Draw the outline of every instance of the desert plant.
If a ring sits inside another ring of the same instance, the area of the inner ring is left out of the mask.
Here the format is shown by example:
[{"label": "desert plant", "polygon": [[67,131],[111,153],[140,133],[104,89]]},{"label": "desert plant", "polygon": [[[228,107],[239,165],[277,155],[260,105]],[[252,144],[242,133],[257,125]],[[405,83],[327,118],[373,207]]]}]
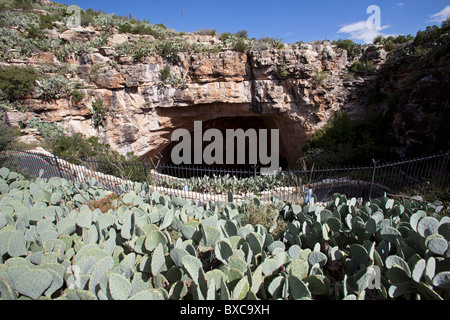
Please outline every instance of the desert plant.
[{"label": "desert plant", "polygon": [[232,48],[233,50],[239,52],[246,52],[249,48],[249,46],[247,42],[244,38],[240,37],[233,43]]},{"label": "desert plant", "polygon": [[[444,255],[448,247],[448,218],[441,215],[442,207],[420,201],[419,197],[395,199],[384,197],[362,203],[336,193],[327,204],[300,205],[282,201],[274,197],[265,205],[255,197],[232,203],[232,196],[225,202],[209,202],[203,207],[181,198],[150,191],[147,184],[137,183],[117,195],[105,190],[94,177],[82,182],[71,182],[59,177],[27,179],[3,166],[0,170],[0,204],[3,209],[0,222],[1,257],[0,278],[3,299],[53,299],[126,300],[131,299],[208,300],[280,300],[300,299],[363,300],[372,297],[393,300],[412,299],[441,300],[449,298],[449,268]],[[250,211],[262,213],[266,219],[255,220],[255,224],[248,223]],[[276,215],[282,218],[281,224],[284,229],[277,232],[273,222]],[[22,199],[19,194],[28,195]]]},{"label": "desert plant", "polygon": [[26,122],[25,127],[30,128],[37,129],[39,133],[45,140],[50,141],[58,138],[66,133],[67,131],[65,128],[60,125],[56,123],[51,122],[42,120],[37,118],[32,118]]},{"label": "desert plant", "polygon": [[163,83],[166,79],[168,79],[170,75],[170,68],[169,66],[165,66],[160,72],[160,79]]},{"label": "desert plant", "polygon": [[209,35],[213,36],[217,34],[217,33],[215,29],[201,29],[196,31],[195,30],[194,34],[199,35]]},{"label": "desert plant", "polygon": [[157,54],[158,54],[163,57],[169,61],[174,63],[177,61],[178,53],[183,52],[186,50],[187,45],[185,41],[181,39],[171,39],[169,40],[165,40],[159,41],[157,42],[155,47]]},{"label": "desert plant", "polygon": [[375,69],[375,65],[374,62],[366,59],[362,62],[358,60],[353,63],[350,68],[350,71],[355,73],[356,72],[363,72],[372,71]]},{"label": "desert plant", "polygon": [[349,58],[352,59],[358,56],[361,52],[361,45],[358,44],[349,39],[347,40],[340,39],[336,41],[331,42],[339,48],[346,51],[348,55]]},{"label": "desert plant", "polygon": [[73,89],[73,86],[67,78],[59,76],[53,76],[55,77],[42,78],[36,81],[37,85],[37,90],[38,98],[43,101],[47,102],[58,99],[65,98],[69,97]]},{"label": "desert plant", "polygon": [[84,99],[85,95],[77,90],[73,90],[71,94],[72,101],[74,104],[78,104],[79,103]]},{"label": "desert plant", "polygon": [[103,106],[103,101],[99,100],[95,100],[92,104],[93,115],[92,120],[94,127],[102,126],[104,125],[106,120],[107,110],[108,109]]},{"label": "desert plant", "polygon": [[9,148],[16,137],[18,137],[18,133],[16,129],[11,127],[2,122],[1,120],[0,125],[0,151],[3,151]]},{"label": "desert plant", "polygon": [[326,72],[324,71],[320,71],[316,70],[315,74],[313,75],[313,79],[316,83],[321,84],[324,82],[324,81],[328,76]]}]

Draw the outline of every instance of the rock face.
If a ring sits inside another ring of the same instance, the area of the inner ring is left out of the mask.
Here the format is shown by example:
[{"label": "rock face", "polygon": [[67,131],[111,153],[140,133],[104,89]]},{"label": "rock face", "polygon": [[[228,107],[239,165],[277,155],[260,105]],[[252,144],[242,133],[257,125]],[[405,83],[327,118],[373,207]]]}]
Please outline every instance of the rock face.
[{"label": "rock face", "polygon": [[[219,129],[227,129],[228,119],[246,118],[243,129],[254,128],[252,124],[261,123],[268,129],[279,129],[281,156],[285,162],[292,164],[301,156],[301,148],[311,134],[323,126],[334,112],[351,105],[353,88],[357,82],[365,79],[346,79],[349,62],[345,51],[340,50],[326,42],[244,53],[229,50],[220,52],[178,53],[177,63],[169,63],[156,54],[139,63],[133,63],[115,55],[115,46],[101,47],[83,58],[75,57],[70,58],[71,67],[77,69],[77,76],[84,81],[85,87],[77,90],[84,94],[84,99],[75,105],[69,98],[45,103],[37,99],[28,99],[27,104],[31,116],[37,115],[45,120],[63,123],[74,132],[81,132],[88,136],[99,135],[114,148],[123,153],[130,152],[149,158],[155,157],[171,144],[171,134],[177,127],[192,130],[194,121],[203,121],[205,129],[213,124]],[[93,115],[92,104],[96,100],[100,100],[113,111],[108,116],[104,127],[94,128],[91,119]],[[182,86],[161,83],[161,70],[169,65],[171,75],[184,81]],[[69,30],[60,35],[72,42],[93,34],[87,30]],[[127,41],[125,35],[115,35],[108,40],[112,46]],[[58,60],[50,54],[41,56],[45,61]]]},{"label": "rock face", "polygon": [[[71,81],[84,96],[81,102],[74,103],[70,97],[49,102],[43,102],[35,97],[27,98],[28,116],[63,124],[73,132],[81,132],[88,136],[100,136],[115,149],[122,153],[132,152],[149,160],[161,155],[167,160],[172,145],[171,134],[175,129],[182,128],[193,131],[194,121],[202,121],[205,128],[228,129],[239,123],[244,130],[254,128],[279,129],[280,137],[280,157],[284,165],[294,164],[302,154],[302,147],[313,133],[324,126],[335,111],[344,110],[355,118],[365,116],[368,97],[380,83],[376,72],[360,74],[349,73],[349,68],[356,59],[373,62],[376,71],[387,60],[387,53],[380,46],[365,46],[361,56],[349,60],[346,51],[338,48],[327,41],[296,45],[287,45],[283,48],[244,52],[228,50],[191,53],[182,52],[170,61],[156,54],[146,57],[138,63],[131,58],[117,53],[121,44],[139,41],[139,36],[128,34],[116,34],[107,39],[107,45],[90,51],[81,56],[70,55],[68,63],[75,72],[68,76]],[[87,27],[66,31],[58,36],[70,42],[85,41],[96,36],[96,32]],[[110,111],[103,126],[94,128],[92,103],[99,99]],[[32,58],[28,63],[36,67],[51,63],[57,66],[65,65],[49,51]],[[412,102],[398,118],[398,133],[409,140],[407,130],[399,124],[408,116],[417,115],[419,107]],[[214,45],[219,40],[212,36],[187,36],[186,42]],[[420,79],[423,88],[433,87],[434,77]],[[162,71],[168,67],[170,71],[170,82],[162,78]],[[143,36],[148,43],[156,40],[151,36]]]}]

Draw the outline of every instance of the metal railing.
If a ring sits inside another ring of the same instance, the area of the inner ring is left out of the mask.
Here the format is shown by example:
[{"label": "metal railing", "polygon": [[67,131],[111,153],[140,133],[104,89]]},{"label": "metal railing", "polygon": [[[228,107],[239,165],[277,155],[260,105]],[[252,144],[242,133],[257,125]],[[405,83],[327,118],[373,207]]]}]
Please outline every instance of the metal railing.
[{"label": "metal railing", "polygon": [[63,159],[47,152],[11,150],[4,153],[3,158],[19,167],[27,169],[32,176],[42,176],[43,178],[60,177],[70,181],[87,182],[93,178],[106,189],[119,193],[129,190],[136,182],[145,183],[152,189],[168,195],[173,194],[188,199],[204,203],[208,201],[227,201],[230,192],[236,201],[255,195],[263,200],[275,195],[282,201],[293,201],[302,199],[302,186],[312,184],[316,201],[329,201],[334,193],[346,194],[350,197],[369,199],[381,196],[385,193],[396,194],[409,190],[420,192],[421,188],[430,187],[437,189],[448,186],[450,181],[449,168],[449,153],[393,162],[380,163],[375,161],[370,165],[353,167],[323,168],[304,170],[283,170],[269,174],[263,173],[255,166],[248,169],[225,169],[206,167],[163,165],[154,166],[144,161],[140,163],[121,163],[105,161],[70,159]]}]

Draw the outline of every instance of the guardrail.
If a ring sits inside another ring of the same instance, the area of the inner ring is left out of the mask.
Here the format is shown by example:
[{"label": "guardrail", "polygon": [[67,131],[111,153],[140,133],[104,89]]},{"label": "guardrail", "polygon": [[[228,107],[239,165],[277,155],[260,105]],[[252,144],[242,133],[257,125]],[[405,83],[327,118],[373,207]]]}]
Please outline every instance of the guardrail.
[{"label": "guardrail", "polygon": [[135,182],[145,183],[153,189],[166,194],[173,194],[196,201],[202,202],[222,200],[226,202],[229,192],[238,200],[255,195],[263,199],[276,195],[281,200],[298,200],[303,197],[302,186],[312,184],[316,201],[328,201],[335,192],[367,200],[388,193],[395,194],[409,189],[419,191],[424,187],[431,185],[435,188],[441,188],[449,185],[449,153],[393,162],[379,163],[375,161],[370,165],[353,167],[325,168],[306,170],[281,170],[271,174],[263,173],[256,166],[249,169],[221,169],[217,168],[167,165],[154,166],[144,161],[140,163],[122,163],[92,160],[66,159],[60,158],[42,149],[33,151],[15,150],[4,151],[4,158],[22,168],[27,168],[31,175],[37,176],[41,173],[44,178],[56,176],[72,181],[87,182],[93,178],[105,188],[119,193],[132,187]]}]

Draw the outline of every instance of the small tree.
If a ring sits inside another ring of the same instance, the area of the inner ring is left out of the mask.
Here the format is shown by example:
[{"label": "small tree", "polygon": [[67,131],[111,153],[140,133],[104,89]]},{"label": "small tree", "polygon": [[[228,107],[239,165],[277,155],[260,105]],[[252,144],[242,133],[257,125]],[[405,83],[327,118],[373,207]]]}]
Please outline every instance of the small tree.
[{"label": "small tree", "polygon": [[28,67],[6,66],[0,68],[0,90],[2,93],[2,97],[0,97],[11,102],[19,99],[23,99],[26,95],[34,89],[34,83],[38,77],[37,73],[34,68]]},{"label": "small tree", "polygon": [[17,136],[17,131],[2,122],[0,122],[0,152],[9,148],[12,142]]}]

